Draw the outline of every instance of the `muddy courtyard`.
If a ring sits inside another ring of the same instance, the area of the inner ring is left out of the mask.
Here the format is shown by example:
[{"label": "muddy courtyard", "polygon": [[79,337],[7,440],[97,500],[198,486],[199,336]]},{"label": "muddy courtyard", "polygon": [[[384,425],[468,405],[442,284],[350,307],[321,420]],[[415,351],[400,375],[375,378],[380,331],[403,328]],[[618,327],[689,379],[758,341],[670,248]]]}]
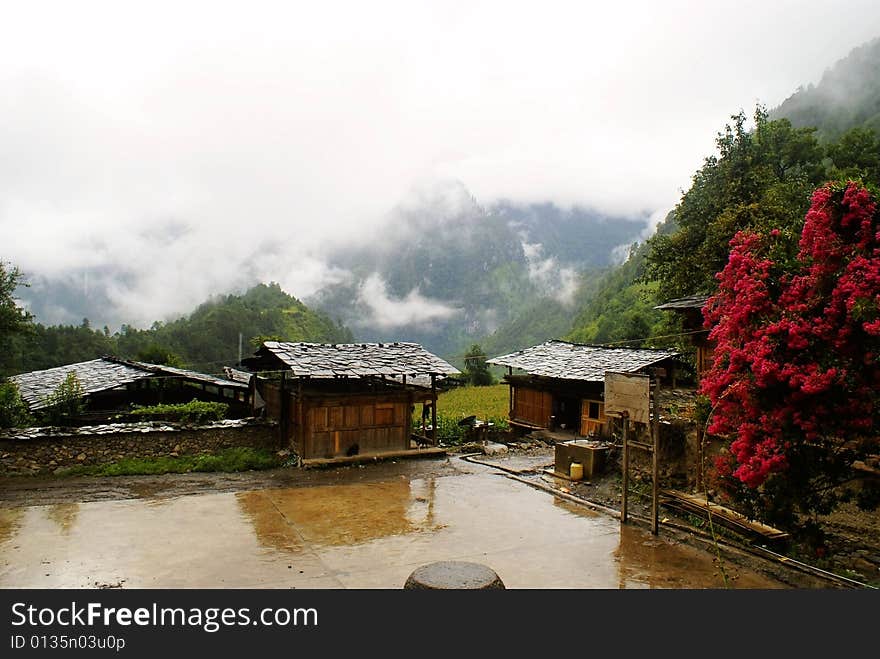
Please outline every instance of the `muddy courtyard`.
[{"label": "muddy courtyard", "polygon": [[664,527],[657,538],[639,523],[622,527],[615,517],[567,498],[564,485],[554,495],[541,471],[553,462],[552,451],[491,458],[496,466],[469,462],[458,456],[391,461],[319,470],[278,469],[265,472],[61,479],[13,478],[0,482],[0,588],[401,588],[414,568],[436,561],[459,560],[483,563],[496,571],[508,588],[775,588],[822,585],[786,577],[758,563],[744,562],[725,552],[719,557],[703,543]]}]

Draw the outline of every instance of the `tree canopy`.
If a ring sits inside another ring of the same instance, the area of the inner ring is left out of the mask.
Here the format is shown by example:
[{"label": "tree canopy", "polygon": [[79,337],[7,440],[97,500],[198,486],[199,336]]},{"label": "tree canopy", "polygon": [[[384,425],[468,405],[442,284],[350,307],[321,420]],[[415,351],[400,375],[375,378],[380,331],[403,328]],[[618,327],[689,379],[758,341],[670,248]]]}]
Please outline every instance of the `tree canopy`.
[{"label": "tree canopy", "polygon": [[697,293],[711,293],[715,288],[714,275],[724,267],[729,253],[729,241],[739,230],[750,228],[758,230],[779,227],[797,231],[808,206],[811,191],[827,177],[825,150],[817,141],[812,128],[793,128],[787,119],[770,121],[765,110],[759,106],[754,113],[755,128],[747,130],[745,113],[739,112],[716,138],[719,155],[707,158],[703,166],[693,177],[693,183],[673,212],[677,230],[668,234],[659,234],[650,240],[648,277],[659,281],[661,298],[669,299]]},{"label": "tree canopy", "polygon": [[484,386],[494,384],[494,379],[489,369],[487,362],[487,356],[479,344],[473,344],[464,356],[465,369],[464,374],[469,384],[477,386]]}]

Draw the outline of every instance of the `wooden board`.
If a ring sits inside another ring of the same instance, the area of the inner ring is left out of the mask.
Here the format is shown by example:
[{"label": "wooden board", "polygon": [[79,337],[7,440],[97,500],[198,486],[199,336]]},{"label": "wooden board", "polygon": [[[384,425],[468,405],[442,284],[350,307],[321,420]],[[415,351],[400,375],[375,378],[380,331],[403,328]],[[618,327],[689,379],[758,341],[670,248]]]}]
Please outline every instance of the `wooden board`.
[{"label": "wooden board", "polygon": [[631,422],[648,423],[650,419],[650,379],[648,375],[640,374],[609,372],[605,372],[605,405],[604,414],[609,415],[618,415],[627,416]]},{"label": "wooden board", "polygon": [[705,497],[685,493],[674,490],[664,490],[663,495],[669,499],[668,503],[703,516],[711,512],[713,520],[726,527],[748,535],[758,536],[765,539],[773,541],[788,540],[789,534],[773,527],[749,519],[740,513],[713,502],[707,502]]}]

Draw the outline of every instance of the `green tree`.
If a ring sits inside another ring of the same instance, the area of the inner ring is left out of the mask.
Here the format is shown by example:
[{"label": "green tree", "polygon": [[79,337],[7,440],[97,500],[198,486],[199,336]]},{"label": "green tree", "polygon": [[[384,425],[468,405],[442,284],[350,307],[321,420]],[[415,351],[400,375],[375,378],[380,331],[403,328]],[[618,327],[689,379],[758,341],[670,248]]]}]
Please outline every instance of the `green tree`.
[{"label": "green tree", "polygon": [[489,369],[487,362],[487,356],[479,344],[473,344],[464,356],[465,370],[465,375],[468,383],[475,386],[484,386],[494,384],[494,379]]},{"label": "green tree", "polygon": [[14,297],[17,287],[29,285],[24,281],[22,274],[18,268],[0,260],[0,338],[9,336],[19,332],[25,331],[32,318],[31,314],[17,304],[18,298]]},{"label": "green tree", "polygon": [[83,412],[85,408],[82,386],[75,372],[70,370],[63,381],[45,400],[46,405],[42,411],[42,421],[49,425],[62,425]]},{"label": "green tree", "polygon": [[25,426],[29,425],[32,420],[28,410],[27,406],[21,397],[17,385],[11,381],[0,382],[0,428],[8,428]]},{"label": "green tree", "polygon": [[175,367],[182,367],[182,361],[177,355],[156,343],[153,343],[137,352],[136,360],[152,364],[165,365]]},{"label": "green tree", "polygon": [[799,233],[814,188],[827,177],[824,147],[819,144],[812,128],[793,128],[787,119],[770,121],[764,108],[759,106],[754,113],[755,129],[747,130],[745,113],[736,114],[716,139],[719,155],[707,158],[703,167],[693,176],[693,183],[672,213],[677,231],[656,236],[649,241],[648,278],[659,281],[661,300],[697,293],[712,293],[716,288],[715,274],[723,269],[728,257],[730,240],[740,229],[768,230],[775,228]]},{"label": "green tree", "polygon": [[16,352],[13,345],[16,338],[27,333],[31,327],[32,315],[18,304],[18,299],[15,295],[16,289],[21,286],[27,286],[22,274],[18,268],[0,260],[0,375],[12,372],[12,365]]}]

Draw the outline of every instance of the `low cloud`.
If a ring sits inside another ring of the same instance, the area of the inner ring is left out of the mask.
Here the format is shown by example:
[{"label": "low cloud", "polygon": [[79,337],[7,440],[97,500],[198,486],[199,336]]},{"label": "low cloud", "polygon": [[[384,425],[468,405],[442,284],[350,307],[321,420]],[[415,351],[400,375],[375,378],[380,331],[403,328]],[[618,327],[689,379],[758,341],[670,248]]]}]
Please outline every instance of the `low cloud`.
[{"label": "low cloud", "polygon": [[521,233],[522,247],[528,266],[529,279],[536,285],[541,292],[567,306],[572,305],[579,285],[579,278],[575,269],[560,265],[555,257],[543,258],[543,246],[539,243],[530,243],[525,239],[525,235]]},{"label": "low cloud", "polygon": [[460,312],[457,308],[438,300],[433,300],[422,295],[417,287],[402,298],[394,298],[388,293],[386,284],[379,274],[373,272],[360,286],[358,294],[358,302],[365,306],[371,315],[369,323],[386,330],[411,325],[419,326],[435,321],[447,319]]}]

